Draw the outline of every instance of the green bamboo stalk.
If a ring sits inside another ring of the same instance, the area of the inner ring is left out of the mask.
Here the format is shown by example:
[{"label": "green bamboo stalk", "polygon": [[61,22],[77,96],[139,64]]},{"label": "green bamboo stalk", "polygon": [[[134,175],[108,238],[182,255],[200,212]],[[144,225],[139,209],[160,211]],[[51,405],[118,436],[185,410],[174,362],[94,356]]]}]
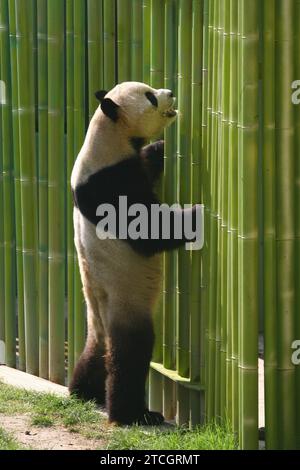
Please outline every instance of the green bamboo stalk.
[{"label": "green bamboo stalk", "polygon": [[[85,4],[85,0],[76,0],[74,3],[74,155],[76,156],[80,150],[85,136],[86,125],[87,125],[86,119],[87,115],[86,110],[86,96],[85,92],[86,88],[85,73],[86,62],[85,49],[85,25],[86,19]],[[77,361],[84,347],[85,339],[85,306],[82,291],[82,285],[76,256],[75,254],[74,283],[74,361]],[[113,77],[109,74],[112,72],[104,70],[104,81],[113,80]],[[105,21],[107,20],[107,1],[105,1],[104,9]],[[111,52],[105,48],[107,47],[104,43],[104,54]],[[113,61],[113,55],[109,58]],[[106,62],[104,67],[108,66]]]},{"label": "green bamboo stalk", "polygon": [[[158,0],[152,0],[151,5],[151,54],[150,58],[151,62],[150,75],[150,84],[155,88],[162,88],[164,81],[164,49],[162,46],[164,43],[164,5]],[[158,311],[157,311],[154,319],[156,340],[153,355],[153,361],[158,362],[162,362],[163,358],[163,302],[161,302]],[[161,289],[163,292],[163,283]]]},{"label": "green bamboo stalk", "polygon": [[33,36],[32,32],[33,14],[33,4],[29,1],[26,10],[21,0],[16,0],[15,5],[16,18],[18,79],[19,127],[20,163],[20,177],[22,224],[24,299],[25,323],[26,351],[26,372],[33,374],[38,374],[39,363],[38,348],[37,274],[37,245],[38,241],[37,224],[37,199],[35,125],[34,89],[33,68]]},{"label": "green bamboo stalk", "polygon": [[132,12],[131,10],[132,26],[131,53],[131,79],[137,81],[143,81],[143,4],[141,0],[131,0],[131,4]]},{"label": "green bamboo stalk", "polygon": [[[178,123],[177,146],[178,144],[177,161],[177,173],[178,199],[181,204],[187,204],[192,202],[191,185],[191,97],[192,63],[190,51],[192,50],[192,1],[179,1],[179,26],[178,49],[178,107],[180,111],[180,118]],[[184,377],[188,377],[190,373],[190,336],[191,308],[190,297],[191,275],[191,253],[183,248],[178,251],[177,280],[177,317],[176,321],[177,333],[177,349],[176,356],[177,370],[179,374]],[[186,406],[181,406],[178,411],[178,422],[181,424],[186,421]],[[189,393],[186,389],[179,386],[178,393],[180,392],[180,399],[189,402]]]},{"label": "green bamboo stalk", "polygon": [[162,46],[164,43],[164,7],[163,3],[159,0],[151,0],[151,27],[150,60],[150,81],[151,85],[155,88],[161,88],[164,81],[164,49]]},{"label": "green bamboo stalk", "polygon": [[[155,88],[162,88],[164,81],[164,24],[164,4],[158,0],[151,0],[151,8],[150,51],[150,69],[149,84]],[[162,363],[163,359],[163,311],[164,299],[161,299],[160,303],[154,317],[154,324],[156,341],[155,342],[153,354],[153,361]],[[158,379],[153,371],[151,371],[149,380],[150,386],[149,390],[150,392],[149,398],[151,407],[157,410],[162,408],[162,396],[163,392],[162,387],[163,386],[162,377]],[[161,286],[161,290],[163,293],[163,280]],[[160,193],[162,193],[162,187],[160,187]]]},{"label": "green bamboo stalk", "polygon": [[116,61],[115,52],[115,34],[116,36],[115,27],[115,0],[103,0],[103,5],[104,29],[103,33],[104,35],[103,41],[104,53],[104,89],[109,90],[114,86],[117,80],[117,73],[115,61]]},{"label": "green bamboo stalk", "polygon": [[2,74],[1,78],[4,82],[6,87],[6,97],[5,104],[2,104],[2,111],[1,115],[2,119],[2,154],[3,196],[4,237],[4,277],[5,299],[5,352],[6,364],[11,367],[15,367],[16,363],[16,318],[15,305],[16,294],[15,271],[15,235],[14,212],[13,160],[13,145],[12,122],[12,101],[11,103],[12,87],[10,69],[9,31],[8,0],[0,0],[0,20],[1,48],[0,52],[1,56],[1,66]]},{"label": "green bamboo stalk", "polygon": [[[5,290],[4,283],[5,285],[4,264],[4,219],[0,216],[0,352],[1,360],[4,364],[5,360]],[[3,205],[3,158],[2,145],[0,145],[0,212],[2,215],[4,210]],[[5,101],[5,83],[2,81],[0,83],[1,88],[0,105],[0,142],[2,142],[2,105]],[[0,60],[0,80],[2,80],[2,70],[1,59]],[[0,42],[2,41],[2,34],[0,34]],[[0,48],[3,46],[0,43]],[[4,26],[2,24],[2,29]]]},{"label": "green bamboo stalk", "polygon": [[227,291],[228,279],[228,211],[229,206],[228,181],[228,165],[229,143],[229,114],[230,96],[229,92],[230,88],[230,0],[224,0],[222,5],[223,9],[222,13],[223,19],[223,52],[222,89],[223,87],[221,109],[222,113],[221,117],[222,121],[221,126],[222,140],[221,149],[222,169],[221,173],[222,177],[222,187],[220,207],[221,209],[221,245],[222,249],[221,272],[221,375],[221,416],[224,420],[230,413],[228,405],[231,405],[232,381],[231,369],[229,366],[231,358],[230,342],[231,336],[231,332],[230,313],[227,308],[228,289]]},{"label": "green bamboo stalk", "polygon": [[[163,309],[163,364],[165,368],[176,370],[175,334],[176,322],[175,316],[176,300],[175,281],[176,283],[176,257],[175,253],[167,253],[164,258],[164,281],[163,292],[164,296]],[[176,0],[166,0],[165,5],[165,39],[164,43],[165,51],[165,76],[164,87],[173,91],[176,95],[177,83],[176,77],[177,67],[177,15]],[[165,160],[164,183],[164,201],[168,204],[172,205],[176,199],[176,126],[175,124],[166,129],[165,134]],[[174,419],[176,407],[174,401],[174,393],[175,387],[171,380],[165,379],[163,383],[163,392],[164,416]]]},{"label": "green bamboo stalk", "polygon": [[[295,279],[296,283],[295,287],[296,293],[295,324],[295,337],[300,339],[300,321],[298,313],[300,306],[300,288],[299,284],[300,278],[299,271],[300,249],[300,195],[299,191],[300,189],[298,183],[295,186],[295,200],[297,204],[295,216],[296,220],[296,254]],[[295,77],[300,77],[300,47],[300,0],[296,0],[294,20],[295,28],[295,47],[294,51],[295,73]],[[300,175],[300,161],[297,157],[300,153],[300,106],[298,105],[294,109],[295,115],[295,157],[296,168],[295,175],[296,181],[299,181]],[[297,403],[296,418],[296,448],[300,450],[300,407]],[[295,371],[296,377],[296,396],[299,396],[300,390],[300,368],[298,364]]]},{"label": "green bamboo stalk", "polygon": [[216,4],[215,17],[215,24],[214,33],[216,37],[216,56],[214,80],[214,91],[213,122],[213,131],[214,135],[213,144],[216,154],[215,159],[216,163],[215,174],[216,183],[215,194],[216,220],[217,242],[217,253],[221,253],[216,259],[216,350],[215,375],[215,416],[218,421],[221,415],[221,325],[221,281],[222,259],[221,220],[221,205],[222,183],[222,169],[221,146],[222,142],[221,123],[221,102],[223,89],[222,88],[222,70],[223,54],[222,9],[222,4],[219,0]]},{"label": "green bamboo stalk", "polygon": [[[219,370],[219,378],[216,378],[218,401],[217,419],[224,417],[226,397],[226,314],[224,302],[226,294],[223,290],[225,274],[224,269],[226,265],[226,249],[224,246],[223,232],[224,218],[224,205],[225,201],[223,200],[224,190],[225,156],[223,152],[224,146],[224,110],[226,95],[224,79],[225,80],[224,72],[225,66],[224,36],[225,22],[225,5],[223,0],[219,1],[219,15],[217,27],[218,43],[218,75],[219,91],[217,103],[217,118],[218,146],[217,150],[218,154],[217,158],[219,171],[218,172],[218,201],[217,205],[218,209],[218,252],[220,253],[218,261],[217,288],[217,356],[216,360]],[[224,319],[225,321],[225,329],[224,326]]]},{"label": "green bamboo stalk", "polygon": [[23,290],[24,286],[23,271],[22,236],[22,220],[20,182],[20,161],[19,138],[18,90],[17,83],[17,60],[16,35],[15,0],[8,0],[9,10],[10,38],[11,73],[12,87],[12,114],[13,136],[14,179],[15,220],[16,254],[16,272],[17,294],[17,315],[18,337],[18,368],[24,372],[26,368],[25,347],[25,330],[24,307],[24,295]]},{"label": "green bamboo stalk", "polygon": [[214,56],[214,16],[215,2],[209,2],[208,11],[208,38],[207,42],[208,54],[208,75],[207,118],[207,137],[206,142],[207,174],[209,179],[207,204],[208,204],[210,218],[209,222],[209,232],[208,247],[209,253],[207,261],[208,266],[208,273],[207,282],[209,286],[208,297],[208,342],[207,359],[208,363],[207,372],[207,380],[206,378],[207,388],[206,413],[208,422],[214,418],[215,395],[214,391],[215,377],[214,367],[215,363],[215,308],[216,304],[215,299],[215,289],[213,280],[215,276],[214,261],[213,257],[215,256],[216,248],[216,234],[214,220],[213,206],[214,186],[212,178],[213,161],[212,156],[212,117],[213,95],[213,86]]},{"label": "green bamboo stalk", "polygon": [[[203,57],[203,0],[193,0],[192,9],[192,61],[191,94],[191,155],[192,203],[200,204],[201,198],[201,160],[203,157],[201,152],[202,126],[201,128],[202,108],[202,79]],[[191,298],[190,302],[191,312],[190,358],[190,377],[193,382],[204,383],[204,336],[203,332],[205,327],[204,320],[204,314],[201,308],[201,296],[203,292],[203,280],[201,277],[203,262],[202,254],[198,249],[191,253],[192,257],[191,262]],[[201,408],[203,408],[203,395],[191,390],[190,392],[191,424],[199,423],[201,419]]]},{"label": "green bamboo stalk", "polygon": [[64,350],[65,330],[64,326],[65,280],[65,259],[64,255],[65,245],[65,226],[64,222],[65,216],[64,185],[65,175],[64,152],[64,89],[61,85],[64,81],[64,4],[59,0],[48,2],[47,18],[48,38],[48,224],[48,228],[49,284],[48,292],[49,298],[49,377],[51,381],[58,383],[64,383],[65,379],[64,362]]},{"label": "green bamboo stalk", "polygon": [[[67,198],[66,202],[67,218],[67,283],[68,305],[68,382],[71,379],[74,366],[74,300],[75,296],[74,291],[74,242],[73,219],[73,203],[70,185],[70,179],[75,157],[74,146],[74,21],[73,8],[74,10],[73,0],[66,0],[66,89],[67,137],[66,149],[67,159]],[[90,99],[90,111],[94,101]],[[91,37],[93,29],[91,25]],[[93,41],[90,46],[93,47]],[[97,72],[94,73],[97,77]]]},{"label": "green bamboo stalk", "polygon": [[143,82],[150,84],[150,77],[151,55],[151,51],[150,47],[151,43],[151,0],[143,0],[143,14],[142,12],[143,18]]},{"label": "green bamboo stalk", "polygon": [[[191,126],[191,56],[188,51],[190,51],[192,46],[191,25],[192,27],[192,1],[180,1],[179,20],[178,57],[178,107],[180,111],[180,119],[178,123],[178,133],[177,137],[178,149],[177,157],[178,161],[177,166],[177,172],[178,197],[181,204],[186,204],[191,203],[191,162],[190,158],[191,152],[190,140]],[[189,338],[190,332],[187,327],[190,323],[190,315],[189,294],[190,288],[191,262],[190,253],[183,248],[178,252],[178,276],[177,280],[178,286],[177,315],[177,370],[180,375],[185,376],[189,376]]]},{"label": "green bamboo stalk", "polygon": [[117,47],[118,69],[118,82],[129,81],[131,78],[131,11],[131,0],[117,0]]},{"label": "green bamboo stalk", "polygon": [[204,245],[202,251],[202,283],[201,310],[203,313],[204,322],[201,339],[204,347],[204,356],[205,364],[203,378],[200,374],[202,384],[205,384],[205,401],[204,412],[205,418],[207,418],[209,395],[209,358],[210,340],[209,321],[208,317],[209,285],[209,238],[210,216],[210,202],[209,179],[208,168],[210,160],[208,157],[208,104],[209,100],[208,93],[209,84],[208,79],[209,37],[209,4],[208,0],[204,0],[203,9],[203,57],[202,78],[203,82],[202,89],[202,154],[200,170],[201,172],[201,199],[204,204]]},{"label": "green bamboo stalk", "polygon": [[39,301],[38,305],[39,309],[39,375],[44,378],[48,378],[48,348],[49,350],[48,323],[48,180],[48,108],[47,45],[47,0],[37,0],[37,23],[38,45],[38,122],[39,126],[38,139],[38,167],[39,227]]},{"label": "green bamboo stalk", "polygon": [[219,89],[218,82],[219,46],[218,35],[219,7],[219,2],[214,0],[214,6],[212,19],[213,37],[212,47],[213,55],[211,114],[211,168],[210,172],[211,182],[211,192],[212,196],[211,203],[211,231],[210,282],[211,286],[210,295],[210,305],[209,314],[212,319],[212,338],[214,343],[213,348],[213,353],[215,356],[213,363],[211,361],[211,372],[214,376],[213,382],[214,386],[212,390],[214,397],[213,417],[219,416],[219,394],[220,390],[219,385],[220,370],[219,355],[219,340],[220,336],[219,325],[219,307],[218,258],[217,259],[219,237],[218,222],[218,175],[219,171],[218,160],[218,93]]},{"label": "green bamboo stalk", "polygon": [[278,384],[277,395],[280,406],[277,410],[278,416],[278,429],[280,429],[281,438],[279,444],[280,448],[285,449],[295,448],[296,427],[295,416],[296,403],[295,386],[295,367],[291,362],[291,345],[295,337],[295,233],[295,186],[290,184],[295,174],[294,119],[294,108],[291,104],[290,95],[290,86],[294,79],[294,24],[295,2],[288,0],[284,2],[280,1],[276,2],[276,46],[275,51],[276,65],[275,69],[276,77],[275,94],[278,105],[275,110],[276,136],[275,144],[276,152],[276,252],[276,257],[278,268],[276,273],[277,281],[277,321],[278,329],[277,344],[278,366]]},{"label": "green bamboo stalk", "polygon": [[[164,368],[175,369],[175,349],[174,345],[175,329],[175,291],[174,286],[176,278],[175,273],[176,259],[174,253],[167,253],[165,257],[164,296],[165,295],[163,316],[164,320],[163,361]],[[165,79],[164,84],[165,88],[173,90],[174,95],[176,92],[176,71],[177,60],[176,55],[177,49],[176,38],[177,40],[176,29],[177,19],[176,0],[167,0],[165,4]],[[175,156],[176,150],[175,146],[176,126],[172,125],[165,131],[165,144],[164,201],[169,204],[173,204],[176,198],[176,163]]]},{"label": "green bamboo stalk", "polygon": [[258,155],[258,91],[259,69],[258,55],[259,51],[259,14],[258,1],[248,0],[242,0],[240,13],[241,27],[239,67],[241,71],[241,88],[239,118],[239,171],[238,180],[239,202],[238,244],[239,254],[239,311],[240,321],[239,328],[240,346],[239,350],[240,404],[240,421],[239,440],[241,448],[254,449],[258,447],[258,310],[259,306],[258,293]]},{"label": "green bamboo stalk", "polygon": [[87,0],[87,19],[88,25],[87,29],[88,39],[88,79],[89,101],[89,118],[90,120],[99,104],[94,95],[95,91],[104,88],[103,79],[103,4],[102,0]]},{"label": "green bamboo stalk", "polygon": [[263,95],[264,99],[263,104],[264,159],[263,177],[264,181],[264,297],[264,325],[265,333],[264,337],[265,359],[264,365],[265,375],[265,408],[266,430],[266,444],[268,448],[278,448],[279,442],[278,416],[277,411],[278,406],[277,387],[277,361],[276,340],[277,336],[276,293],[276,224],[275,216],[276,198],[275,173],[275,56],[275,0],[267,0],[263,5],[264,30],[263,35],[264,46],[263,67]]},{"label": "green bamboo stalk", "polygon": [[228,263],[230,272],[228,280],[229,303],[228,308],[232,332],[231,343],[232,373],[232,394],[231,398],[233,406],[231,420],[234,432],[238,432],[239,426],[239,405],[238,348],[238,343],[239,339],[238,334],[239,327],[238,308],[238,252],[237,239],[238,217],[238,133],[237,127],[239,86],[237,61],[238,55],[238,0],[230,0],[230,87],[229,92],[231,97],[229,114],[230,118],[229,143],[229,179],[228,184],[230,193],[229,204],[229,218],[228,222],[229,232],[228,236],[229,242],[229,261]]},{"label": "green bamboo stalk", "polygon": [[[192,190],[192,204],[200,203],[201,193],[201,183],[200,164],[202,156],[201,153],[201,129],[202,87],[202,76],[203,34],[203,0],[194,0],[192,6],[192,66],[191,89],[191,164]],[[201,253],[198,249],[192,252],[191,277],[191,319],[190,356],[190,377],[193,382],[200,380],[200,366],[203,371],[203,352],[200,345],[200,332],[203,325],[203,316],[201,310],[200,298],[202,286],[201,283]]]}]

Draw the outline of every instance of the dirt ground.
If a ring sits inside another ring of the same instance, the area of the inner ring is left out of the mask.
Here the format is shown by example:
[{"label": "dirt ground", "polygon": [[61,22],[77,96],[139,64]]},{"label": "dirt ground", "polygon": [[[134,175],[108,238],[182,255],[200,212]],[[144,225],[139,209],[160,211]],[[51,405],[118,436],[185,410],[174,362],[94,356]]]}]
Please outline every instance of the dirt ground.
[{"label": "dirt ground", "polygon": [[26,447],[30,447],[37,450],[92,450],[105,448],[105,441],[98,439],[88,439],[77,433],[68,432],[65,428],[58,426],[44,427],[30,426],[30,418],[25,415],[17,416],[6,416],[2,415],[0,423],[2,428],[13,435],[14,438],[21,444]]}]

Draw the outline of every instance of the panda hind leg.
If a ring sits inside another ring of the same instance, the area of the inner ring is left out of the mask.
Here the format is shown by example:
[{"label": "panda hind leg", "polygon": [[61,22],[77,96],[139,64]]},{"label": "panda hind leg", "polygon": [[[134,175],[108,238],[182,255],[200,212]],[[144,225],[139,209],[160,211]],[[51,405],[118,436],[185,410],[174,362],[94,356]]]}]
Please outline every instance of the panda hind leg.
[{"label": "panda hind leg", "polygon": [[69,387],[70,394],[75,396],[80,399],[86,401],[95,401],[98,405],[105,406],[105,383],[107,375],[105,365],[105,355],[106,351],[105,344],[105,331],[101,319],[97,301],[95,297],[90,292],[88,296],[85,288],[85,296],[87,305],[88,327],[88,333],[85,347],[75,367]]},{"label": "panda hind leg", "polygon": [[160,425],[164,421],[164,417],[160,413],[149,411],[146,406],[145,401],[145,385],[151,359],[154,339],[152,320],[150,315],[133,315],[129,323],[127,319],[126,324],[119,322],[114,322],[109,326],[108,337],[107,368],[108,373],[107,384],[107,409],[110,422],[120,425],[128,425],[132,424],[143,425]]}]

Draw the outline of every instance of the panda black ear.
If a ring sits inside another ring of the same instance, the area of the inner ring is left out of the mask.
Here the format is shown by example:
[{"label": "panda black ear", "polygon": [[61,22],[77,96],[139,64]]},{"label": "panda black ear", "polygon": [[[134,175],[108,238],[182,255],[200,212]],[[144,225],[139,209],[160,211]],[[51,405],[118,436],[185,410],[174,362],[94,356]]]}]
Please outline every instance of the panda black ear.
[{"label": "panda black ear", "polygon": [[103,100],[105,96],[108,92],[105,90],[98,90],[100,91],[96,91],[95,94],[96,99],[101,103]]},{"label": "panda black ear", "polygon": [[114,101],[109,98],[104,98],[101,103],[101,108],[104,114],[108,117],[115,122],[117,121],[118,117],[118,113],[119,105],[117,105]]}]

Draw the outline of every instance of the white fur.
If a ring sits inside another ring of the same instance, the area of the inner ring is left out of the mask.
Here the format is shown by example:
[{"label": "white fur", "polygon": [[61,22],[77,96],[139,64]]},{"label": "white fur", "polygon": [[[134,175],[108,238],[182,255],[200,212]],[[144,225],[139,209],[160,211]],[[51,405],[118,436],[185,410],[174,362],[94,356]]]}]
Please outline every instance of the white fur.
[{"label": "white fur", "polygon": [[[160,291],[161,281],[161,254],[148,258],[138,255],[125,241],[105,239],[100,241],[96,235],[96,227],[83,216],[78,209],[74,208],[75,245],[77,250],[84,292],[88,309],[88,323],[89,337],[97,341],[102,341],[108,326],[111,321],[125,322],[134,321],[134,316],[140,314],[151,314],[153,310]],[[99,106],[92,119],[82,148],[76,160],[71,178],[72,188],[85,181],[92,174],[103,168],[117,163],[132,154],[132,148],[130,142],[130,137],[143,137],[148,140],[161,133],[175,118],[167,118],[162,114],[173,106],[174,100],[169,95],[169,90],[156,90],[142,83],[134,82],[125,82],[117,86],[106,95],[119,105],[119,120],[115,123],[106,117]],[[145,91],[150,91],[156,95],[158,102],[158,108],[154,107],[145,96]]]}]

